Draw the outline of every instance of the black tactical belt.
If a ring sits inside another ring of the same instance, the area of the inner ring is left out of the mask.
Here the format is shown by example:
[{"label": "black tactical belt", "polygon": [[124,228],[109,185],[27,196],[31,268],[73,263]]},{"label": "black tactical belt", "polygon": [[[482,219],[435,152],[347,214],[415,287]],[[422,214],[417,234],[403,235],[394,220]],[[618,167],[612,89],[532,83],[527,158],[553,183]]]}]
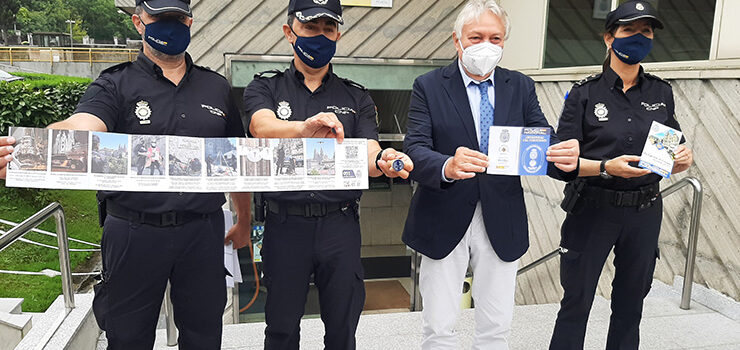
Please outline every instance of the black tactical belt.
[{"label": "black tactical belt", "polygon": [[280,215],[284,214],[289,215],[308,217],[321,217],[333,212],[340,210],[345,211],[352,206],[356,202],[323,203],[307,203],[301,204],[285,202],[281,202],[270,199],[266,199],[268,211]]},{"label": "black tactical belt", "polygon": [[594,186],[585,186],[583,190],[583,196],[588,200],[601,205],[609,205],[617,207],[642,207],[651,203],[660,195],[658,183],[642,187],[637,190],[625,191],[617,191]]},{"label": "black tactical belt", "polygon": [[157,214],[135,211],[119,205],[112,201],[107,199],[106,204],[106,210],[109,215],[132,222],[150,225],[159,227],[176,226],[182,225],[195,220],[200,219],[207,218],[210,214],[203,214],[188,212],[171,211]]}]

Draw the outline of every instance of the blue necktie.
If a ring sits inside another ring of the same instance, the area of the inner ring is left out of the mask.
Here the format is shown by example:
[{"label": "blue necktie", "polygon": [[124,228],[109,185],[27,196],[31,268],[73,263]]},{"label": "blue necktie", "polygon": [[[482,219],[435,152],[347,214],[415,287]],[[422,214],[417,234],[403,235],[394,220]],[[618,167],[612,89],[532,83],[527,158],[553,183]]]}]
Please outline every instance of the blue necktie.
[{"label": "blue necktie", "polygon": [[491,84],[489,79],[478,84],[481,97],[480,104],[480,119],[479,123],[480,129],[480,141],[479,143],[481,152],[487,155],[488,151],[489,131],[490,128],[493,124],[494,116],[494,109],[488,97],[488,89]]}]

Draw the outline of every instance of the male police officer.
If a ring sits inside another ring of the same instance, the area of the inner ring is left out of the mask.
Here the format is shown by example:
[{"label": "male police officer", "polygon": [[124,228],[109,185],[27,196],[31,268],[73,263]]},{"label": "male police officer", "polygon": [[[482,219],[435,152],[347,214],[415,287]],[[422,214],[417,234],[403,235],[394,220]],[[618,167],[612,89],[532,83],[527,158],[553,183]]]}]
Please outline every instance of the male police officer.
[{"label": "male police officer", "polygon": [[[224,202],[224,194],[112,192],[101,191],[98,195],[104,225],[102,245],[103,263],[102,283],[96,286],[94,309],[99,325],[106,331],[109,349],[151,349],[154,343],[157,320],[166,285],[169,279],[176,323],[180,331],[179,344],[184,349],[216,349],[220,347],[222,328],[222,315],[226,300],[223,259],[224,221],[221,206]],[[118,65],[105,70],[89,87],[73,115],[64,121],[52,124],[50,128],[119,132],[123,133],[211,137],[244,136],[240,115],[229,95],[230,87],[221,75],[193,64],[185,50],[189,43],[192,18],[188,0],[137,0],[132,21],[144,40],[143,49],[135,62]],[[250,194],[235,194],[234,198],[240,220],[225,238],[239,248],[249,241]],[[0,163],[0,176],[4,177],[7,158]],[[15,140],[0,137],[0,145],[12,144]],[[4,158],[9,147],[1,147]]]},{"label": "male police officer", "polygon": [[[265,349],[299,349],[299,321],[303,314],[311,273],[320,293],[321,317],[325,324],[325,349],[355,349],[354,334],[364,302],[364,288],[360,252],[361,243],[357,207],[361,191],[314,191],[264,193],[267,210],[263,250],[264,278],[268,293],[265,310],[267,327]],[[345,137],[368,138],[368,171],[371,176],[407,177],[414,166],[408,156],[389,148],[382,151],[377,141],[376,109],[368,93],[360,84],[335,76],[329,63],[334,54],[340,34],[338,24],[342,23],[340,0],[317,1],[309,0],[291,0],[288,9],[288,23],[283,26],[284,35],[294,48],[294,59],[289,69],[283,72],[273,71],[273,76],[257,75],[244,92],[247,115],[251,116],[250,133],[257,137],[336,137],[340,143]],[[390,168],[394,159],[402,159],[405,167],[396,172]]]}]

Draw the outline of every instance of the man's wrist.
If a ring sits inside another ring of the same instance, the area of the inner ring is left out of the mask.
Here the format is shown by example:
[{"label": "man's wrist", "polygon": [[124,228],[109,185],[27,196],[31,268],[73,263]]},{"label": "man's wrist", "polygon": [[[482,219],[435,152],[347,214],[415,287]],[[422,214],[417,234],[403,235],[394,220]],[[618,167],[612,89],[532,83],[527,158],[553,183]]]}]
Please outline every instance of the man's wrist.
[{"label": "man's wrist", "polygon": [[378,161],[382,159],[383,151],[384,153],[385,149],[382,149],[377,153],[375,161],[375,166],[377,170],[382,171],[378,163]]},{"label": "man's wrist", "polygon": [[450,179],[446,176],[445,171],[448,164],[453,158],[454,157],[449,157],[443,164],[441,173],[441,177],[443,182],[451,183],[454,182],[454,179]]}]

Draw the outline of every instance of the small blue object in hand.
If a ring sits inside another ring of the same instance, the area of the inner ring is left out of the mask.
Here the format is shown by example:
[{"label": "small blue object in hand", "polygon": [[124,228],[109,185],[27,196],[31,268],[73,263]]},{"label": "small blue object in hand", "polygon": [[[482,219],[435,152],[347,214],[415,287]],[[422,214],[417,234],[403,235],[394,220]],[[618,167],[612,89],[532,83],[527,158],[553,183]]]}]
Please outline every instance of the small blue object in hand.
[{"label": "small blue object in hand", "polygon": [[392,169],[397,172],[398,172],[404,169],[404,164],[403,160],[399,159],[397,159],[392,162]]}]

